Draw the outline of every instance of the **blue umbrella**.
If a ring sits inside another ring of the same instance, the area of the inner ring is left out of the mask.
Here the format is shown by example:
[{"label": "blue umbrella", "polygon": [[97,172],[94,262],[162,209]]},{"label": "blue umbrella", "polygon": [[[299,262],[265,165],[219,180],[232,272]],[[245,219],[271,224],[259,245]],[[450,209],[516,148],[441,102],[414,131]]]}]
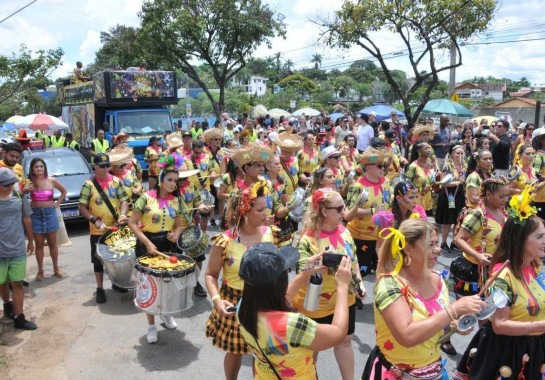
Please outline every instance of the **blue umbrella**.
[{"label": "blue umbrella", "polygon": [[382,104],[377,104],[363,109],[359,111],[360,115],[362,113],[370,114],[368,113],[373,112],[376,114],[376,120],[380,122],[381,121],[390,118],[392,112],[396,112],[399,119],[400,118],[405,118],[405,114],[392,107],[388,105]]},{"label": "blue umbrella", "polygon": [[3,124],[3,128],[1,129],[6,130],[7,130],[11,131],[15,129],[13,123],[4,122]]},{"label": "blue umbrella", "polygon": [[344,113],[334,113],[329,115],[330,120],[336,121],[339,118],[344,116]]}]

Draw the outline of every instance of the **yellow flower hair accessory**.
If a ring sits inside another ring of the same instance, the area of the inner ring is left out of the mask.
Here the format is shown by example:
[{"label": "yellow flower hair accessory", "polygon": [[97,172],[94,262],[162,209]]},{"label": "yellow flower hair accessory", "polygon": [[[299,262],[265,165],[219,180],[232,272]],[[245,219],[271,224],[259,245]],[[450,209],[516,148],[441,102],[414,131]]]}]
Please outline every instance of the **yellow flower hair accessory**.
[{"label": "yellow flower hair accessory", "polygon": [[[406,243],[405,236],[398,230],[392,227],[388,227],[379,232],[379,237],[385,240],[392,238],[391,252],[393,259],[398,261],[397,262],[394,270],[391,275],[397,275],[400,271],[402,267],[403,263],[403,257],[401,252],[405,247]],[[385,236],[385,232],[387,233]]]},{"label": "yellow flower hair accessory", "polygon": [[534,198],[534,185],[527,185],[524,189],[521,194],[513,195],[509,203],[508,212],[509,216],[516,221],[514,222],[521,225],[525,225],[527,219],[537,214],[537,209],[532,205]]},{"label": "yellow flower hair accessory", "polygon": [[417,212],[413,212],[413,214],[412,212],[409,218],[412,219],[418,219],[422,216]]}]

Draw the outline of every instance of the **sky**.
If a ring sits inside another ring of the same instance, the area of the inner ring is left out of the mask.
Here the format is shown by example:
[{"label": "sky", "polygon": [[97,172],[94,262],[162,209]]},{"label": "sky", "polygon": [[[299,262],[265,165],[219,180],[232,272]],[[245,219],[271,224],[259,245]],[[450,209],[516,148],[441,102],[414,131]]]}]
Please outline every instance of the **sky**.
[{"label": "sky", "polygon": [[[18,50],[22,43],[32,50],[62,48],[65,53],[62,66],[50,75],[52,79],[71,74],[77,60],[85,64],[93,62],[95,53],[101,46],[99,38],[100,32],[118,24],[129,26],[139,26],[138,14],[143,0],[38,0],[22,11],[0,23],[0,55],[10,55]],[[462,48],[463,65],[457,69],[456,78],[457,82],[477,76],[487,76],[504,77],[516,80],[526,76],[532,85],[545,84],[545,71],[542,67],[545,60],[545,8],[544,0],[500,0],[499,7],[488,31],[472,40],[479,45],[466,46]],[[290,59],[295,63],[295,68],[311,67],[310,59],[314,53],[322,54],[322,68],[327,69],[337,68],[343,70],[351,62],[358,59],[370,59],[369,54],[358,47],[343,51],[325,47],[319,43],[319,27],[310,21],[319,17],[330,17],[335,10],[340,9],[343,0],[264,0],[273,8],[285,15],[287,27],[287,39],[275,38],[271,50],[264,46],[258,48],[252,55],[256,58],[265,58],[281,51],[283,60]],[[387,32],[379,32],[373,36],[383,52],[394,53],[404,51],[402,42]],[[0,11],[0,21],[21,8],[33,0],[2,0]],[[389,55],[388,68],[404,70],[410,74],[411,69],[406,57]],[[445,53],[436,58],[444,64],[449,60],[449,54]],[[444,72],[440,78],[448,81],[448,72]]]}]

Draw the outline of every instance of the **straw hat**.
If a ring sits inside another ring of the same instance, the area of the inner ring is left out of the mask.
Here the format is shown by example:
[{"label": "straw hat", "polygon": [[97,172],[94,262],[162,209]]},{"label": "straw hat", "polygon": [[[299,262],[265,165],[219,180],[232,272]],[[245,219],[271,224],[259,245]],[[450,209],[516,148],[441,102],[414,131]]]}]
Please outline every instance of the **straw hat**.
[{"label": "straw hat", "polygon": [[126,164],[131,162],[134,157],[133,151],[134,150],[124,143],[114,148],[108,152],[108,154],[111,165],[121,165]]},{"label": "straw hat", "polygon": [[215,138],[222,138],[223,136],[222,130],[219,128],[211,128],[204,131],[203,136],[204,141],[207,142]]},{"label": "straw hat", "polygon": [[254,144],[244,149],[239,149],[232,151],[228,152],[231,158],[237,167],[242,168],[242,166],[256,162],[261,162],[266,163],[273,157],[274,153],[267,147],[263,145],[259,144]]},{"label": "straw hat", "polygon": [[119,134],[115,135],[114,140],[114,141],[118,141],[122,138],[129,138],[129,135],[124,132],[120,132]]},{"label": "straw hat", "polygon": [[429,132],[430,136],[434,136],[435,132],[433,126],[431,125],[424,125],[420,124],[411,129],[412,136],[416,137],[417,139],[419,136],[419,135],[425,132]]},{"label": "straw hat", "polygon": [[359,161],[361,165],[377,164],[386,162],[390,155],[388,151],[384,149],[379,149],[369,146],[359,157]]},{"label": "straw hat", "polygon": [[178,171],[179,177],[179,179],[186,178],[197,174],[201,171],[199,169],[195,169],[193,170],[182,170]]},{"label": "straw hat", "polygon": [[177,148],[183,146],[183,142],[181,138],[175,134],[172,133],[168,135],[166,139],[168,147],[169,148]]},{"label": "straw hat", "polygon": [[277,142],[275,141],[281,150],[292,151],[297,151],[301,149],[303,145],[303,140],[301,136],[289,133],[284,132],[279,134]]}]

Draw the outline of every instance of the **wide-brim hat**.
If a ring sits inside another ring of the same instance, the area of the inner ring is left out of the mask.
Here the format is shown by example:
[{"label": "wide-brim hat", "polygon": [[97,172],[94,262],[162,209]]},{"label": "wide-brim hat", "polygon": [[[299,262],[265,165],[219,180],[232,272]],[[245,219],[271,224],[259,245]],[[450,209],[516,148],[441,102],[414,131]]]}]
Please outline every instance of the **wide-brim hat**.
[{"label": "wide-brim hat", "polygon": [[322,160],[324,160],[336,154],[336,155],[340,155],[340,152],[333,146],[327,146],[329,147],[324,148],[321,153],[322,155]]},{"label": "wide-brim hat", "polygon": [[204,131],[203,136],[204,141],[207,142],[214,139],[215,138],[221,138],[223,137],[223,133],[221,129],[217,128],[211,128]]},{"label": "wide-brim hat", "polygon": [[386,162],[390,156],[390,153],[385,149],[379,149],[369,146],[358,158],[361,165],[380,164]]},{"label": "wide-brim hat", "polygon": [[432,125],[428,125],[418,124],[420,125],[416,125],[415,127],[411,129],[412,136],[417,137],[421,134],[425,132],[429,132],[430,136],[433,136],[435,133],[435,131]]},{"label": "wide-brim hat", "polygon": [[541,145],[539,142],[540,138],[545,135],[545,127],[541,127],[534,130],[532,134],[532,144],[533,148],[537,150],[541,149]]},{"label": "wide-brim hat", "polygon": [[133,149],[125,144],[117,146],[108,152],[109,160],[111,165],[117,165],[115,166],[126,164],[131,162],[134,157]]},{"label": "wide-brim hat", "polygon": [[244,165],[249,164],[256,162],[261,162],[266,163],[272,158],[274,154],[272,150],[265,146],[261,144],[251,144],[248,148],[238,149],[231,151],[227,151],[227,153],[231,158],[237,167],[242,168]]},{"label": "wide-brim hat", "polygon": [[303,140],[301,136],[285,132],[284,133],[280,133],[276,142],[278,146],[281,150],[292,151],[297,151],[301,149],[303,145]]},{"label": "wide-brim hat", "polygon": [[192,170],[182,170],[178,171],[179,177],[179,179],[187,178],[197,174],[201,171],[198,169],[194,169]]},{"label": "wide-brim hat", "polygon": [[167,136],[166,141],[169,149],[170,148],[178,148],[182,146],[183,146],[183,141],[180,137],[175,134],[172,134],[172,133]]},{"label": "wide-brim hat", "polygon": [[120,132],[119,134],[115,135],[114,140],[115,141],[117,141],[122,138],[129,138],[129,135],[124,132]]}]

